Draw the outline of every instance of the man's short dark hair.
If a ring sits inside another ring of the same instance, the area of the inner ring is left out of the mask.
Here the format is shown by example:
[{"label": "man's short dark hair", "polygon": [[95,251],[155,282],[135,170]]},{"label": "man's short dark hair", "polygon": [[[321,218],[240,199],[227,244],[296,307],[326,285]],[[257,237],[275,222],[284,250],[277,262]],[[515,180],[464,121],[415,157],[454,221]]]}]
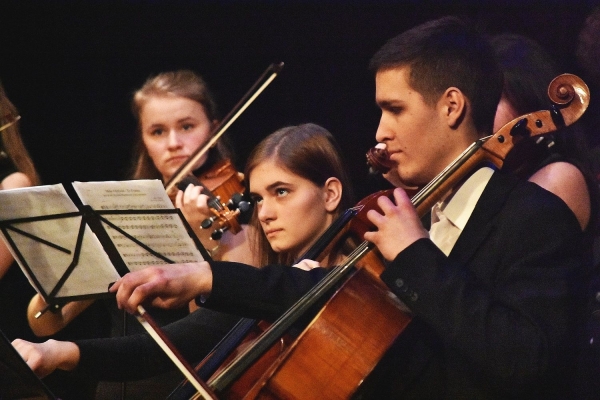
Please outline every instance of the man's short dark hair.
[{"label": "man's short dark hair", "polygon": [[495,60],[494,53],[486,39],[475,30],[469,22],[458,17],[448,16],[419,25],[389,40],[371,59],[370,68],[374,72],[403,67],[410,67],[409,84],[422,95],[428,104],[434,104],[448,87],[458,87],[471,102],[473,120],[478,131],[482,133],[488,133],[492,131],[495,112],[501,95],[503,81],[502,74]]}]

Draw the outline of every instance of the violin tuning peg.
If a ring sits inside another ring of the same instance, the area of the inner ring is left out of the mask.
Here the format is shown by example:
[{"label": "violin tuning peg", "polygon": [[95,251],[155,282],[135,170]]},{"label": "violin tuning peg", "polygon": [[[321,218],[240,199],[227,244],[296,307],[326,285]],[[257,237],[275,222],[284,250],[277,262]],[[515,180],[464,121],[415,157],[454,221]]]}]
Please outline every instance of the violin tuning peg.
[{"label": "violin tuning peg", "polygon": [[224,229],[216,229],[211,235],[211,239],[215,240],[219,240],[221,239],[224,232]]},{"label": "violin tuning peg", "polygon": [[242,201],[243,199],[243,195],[239,193],[234,193],[231,198],[231,202],[234,204],[236,204]]},{"label": "violin tuning peg", "polygon": [[201,228],[203,229],[207,229],[211,227],[214,221],[214,219],[212,218],[208,218],[204,220],[203,220],[201,224]]},{"label": "violin tuning peg", "polygon": [[238,209],[240,210],[240,213],[244,213],[250,211],[251,209],[251,203],[247,201],[240,201],[238,205]]}]

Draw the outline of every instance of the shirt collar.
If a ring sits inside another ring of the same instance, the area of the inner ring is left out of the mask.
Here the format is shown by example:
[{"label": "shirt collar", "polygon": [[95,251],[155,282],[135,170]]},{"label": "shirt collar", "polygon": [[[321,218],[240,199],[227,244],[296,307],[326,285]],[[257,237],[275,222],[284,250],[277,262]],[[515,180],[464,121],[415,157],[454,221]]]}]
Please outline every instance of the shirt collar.
[{"label": "shirt collar", "polygon": [[449,221],[460,229],[463,230],[479,199],[482,193],[490,179],[494,171],[492,168],[486,166],[479,169],[468,178],[458,189],[446,203],[442,208],[444,214]]}]

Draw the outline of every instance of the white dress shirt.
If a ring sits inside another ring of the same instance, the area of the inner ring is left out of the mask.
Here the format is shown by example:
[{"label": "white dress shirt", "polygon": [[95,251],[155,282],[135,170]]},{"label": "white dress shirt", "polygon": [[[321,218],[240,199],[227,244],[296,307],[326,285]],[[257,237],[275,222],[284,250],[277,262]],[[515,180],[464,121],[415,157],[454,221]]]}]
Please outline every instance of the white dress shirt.
[{"label": "white dress shirt", "polygon": [[437,203],[432,207],[431,218],[430,239],[448,256],[465,226],[475,207],[484,189],[494,172],[493,168],[487,167],[482,167],[470,176],[452,195]]}]

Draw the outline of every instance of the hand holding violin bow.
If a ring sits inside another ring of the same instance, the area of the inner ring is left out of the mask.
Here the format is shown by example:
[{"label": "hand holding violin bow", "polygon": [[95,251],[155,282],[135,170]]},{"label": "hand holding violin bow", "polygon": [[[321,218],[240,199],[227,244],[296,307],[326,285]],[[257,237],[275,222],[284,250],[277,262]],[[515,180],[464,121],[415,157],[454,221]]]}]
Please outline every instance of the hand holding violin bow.
[{"label": "hand holding violin bow", "polygon": [[[277,76],[283,67],[283,63],[271,64],[239,102],[221,122],[211,131],[209,140],[201,146],[182,164],[165,185],[167,193],[178,202],[177,206],[190,207],[195,200],[199,208],[203,208],[205,204],[210,211],[209,217],[202,220],[200,226],[204,229],[212,229],[211,238],[218,241],[224,232],[228,230],[235,234],[241,230],[237,218],[243,213],[250,210],[250,203],[243,200],[243,174],[236,172],[230,160],[225,159],[215,165],[212,169],[198,177],[194,176],[194,169],[197,164],[218,141],[229,127]],[[176,191],[180,190],[185,191],[190,183],[199,187],[189,192],[187,198]],[[198,193],[206,194],[208,198],[198,199]],[[195,221],[189,221],[195,230]]]}]

